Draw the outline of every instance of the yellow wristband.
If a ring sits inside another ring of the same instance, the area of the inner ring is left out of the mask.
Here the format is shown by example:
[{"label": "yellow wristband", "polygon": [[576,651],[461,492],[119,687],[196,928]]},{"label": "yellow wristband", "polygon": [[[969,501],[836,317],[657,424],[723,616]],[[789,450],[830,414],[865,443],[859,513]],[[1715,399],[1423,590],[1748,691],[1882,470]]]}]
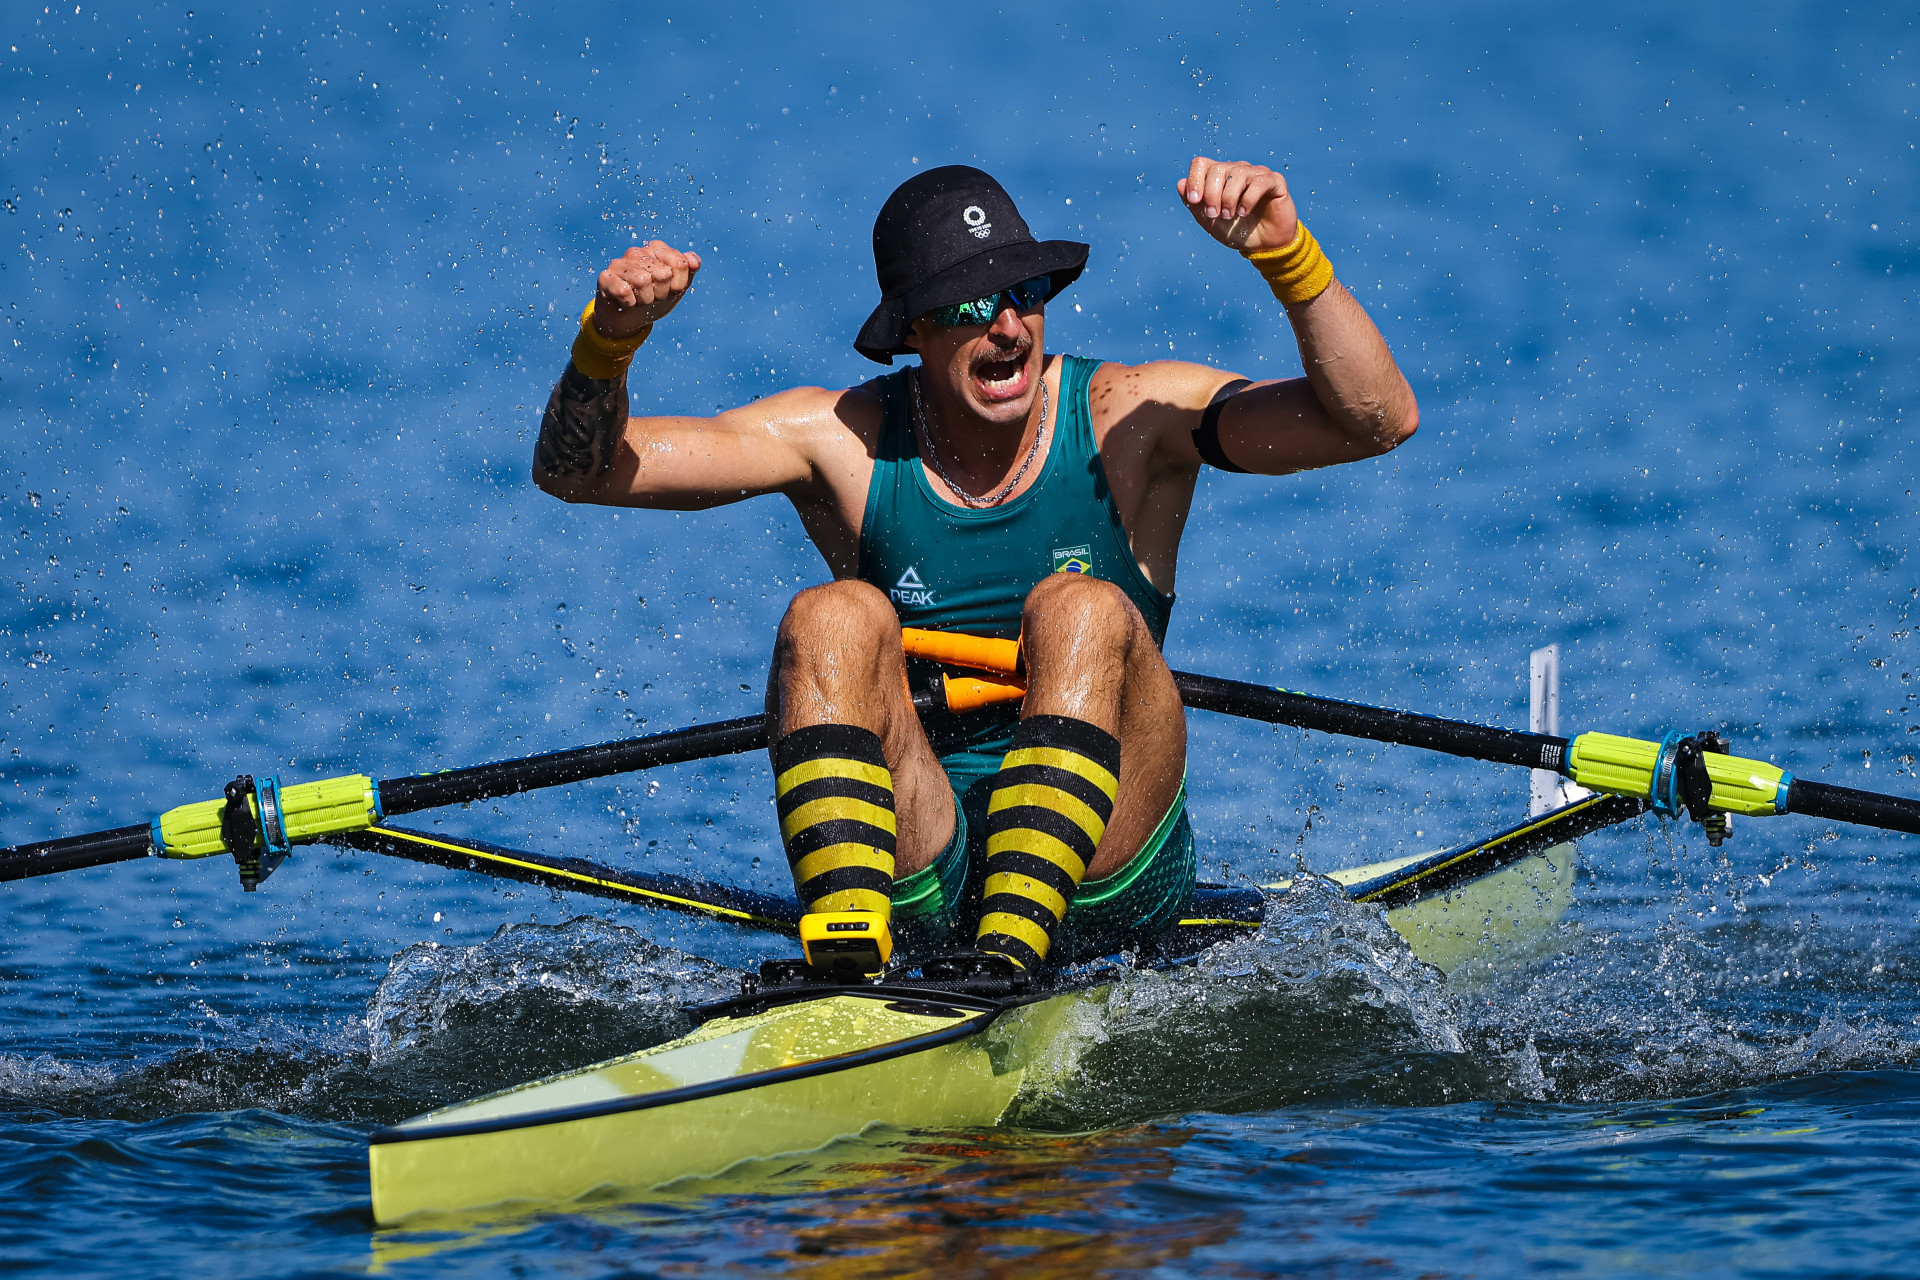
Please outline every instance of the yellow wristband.
[{"label": "yellow wristband", "polygon": [[1276,298],[1288,305],[1309,302],[1325,291],[1335,279],[1331,263],[1303,223],[1298,223],[1296,235],[1290,244],[1281,248],[1244,254],[1269,284]]},{"label": "yellow wristband", "polygon": [[609,339],[602,336],[593,328],[594,304],[591,300],[582,314],[580,330],[572,346],[572,362],[580,372],[590,378],[608,380],[619,377],[627,368],[635,351],[642,345],[650,333],[651,324],[626,338]]}]

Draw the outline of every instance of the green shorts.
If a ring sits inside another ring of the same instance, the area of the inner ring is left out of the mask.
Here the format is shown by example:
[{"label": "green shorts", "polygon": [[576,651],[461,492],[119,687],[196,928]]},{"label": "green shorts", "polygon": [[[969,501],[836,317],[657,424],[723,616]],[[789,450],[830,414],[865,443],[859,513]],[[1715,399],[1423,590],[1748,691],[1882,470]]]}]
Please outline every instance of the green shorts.
[{"label": "green shorts", "polygon": [[[1196,853],[1183,784],[1142,850],[1120,871],[1078,887],[1051,954],[1062,961],[1085,959],[1123,949],[1136,939],[1171,927],[1189,907],[1196,880]],[[986,809],[994,773],[948,767],[955,798],[955,830],[945,850],[931,865],[897,881],[892,894],[893,930],[901,946],[917,955],[968,945],[977,918],[985,874]]]}]

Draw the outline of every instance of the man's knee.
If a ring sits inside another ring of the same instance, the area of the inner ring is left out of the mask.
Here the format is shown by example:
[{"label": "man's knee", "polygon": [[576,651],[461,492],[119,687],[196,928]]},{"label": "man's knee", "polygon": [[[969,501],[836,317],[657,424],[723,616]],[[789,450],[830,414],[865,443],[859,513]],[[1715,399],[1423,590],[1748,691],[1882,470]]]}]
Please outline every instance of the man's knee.
[{"label": "man's knee", "polygon": [[791,600],[780,625],[781,637],[830,642],[842,639],[870,643],[875,637],[898,629],[897,617],[885,596],[869,584],[855,580],[831,582],[802,590]]},{"label": "man's knee", "polygon": [[1138,611],[1125,592],[1110,582],[1082,574],[1055,573],[1042,580],[1028,593],[1023,612],[1023,633],[1030,635],[1045,631],[1062,631],[1091,639],[1107,635],[1119,640],[1130,638],[1135,629],[1144,625]]},{"label": "man's knee", "polygon": [[871,585],[860,581],[836,581],[803,590],[793,598],[781,622],[776,641],[776,666],[827,661],[842,665],[855,656],[872,661],[899,649],[897,616],[887,598]]}]

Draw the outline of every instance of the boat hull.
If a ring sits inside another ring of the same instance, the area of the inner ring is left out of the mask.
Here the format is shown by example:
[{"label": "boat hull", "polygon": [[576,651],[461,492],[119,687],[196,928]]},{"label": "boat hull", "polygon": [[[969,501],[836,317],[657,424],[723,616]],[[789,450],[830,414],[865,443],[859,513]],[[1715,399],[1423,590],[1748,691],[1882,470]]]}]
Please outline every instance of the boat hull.
[{"label": "boat hull", "polygon": [[[383,1226],[426,1212],[451,1212],[514,1201],[550,1204],[634,1193],[681,1178],[716,1175],[743,1161],[813,1151],[879,1123],[911,1128],[984,1127],[1000,1122],[1019,1090],[1025,1073],[1023,1054],[1005,1048],[990,1056],[989,1040],[1023,1043],[1022,1038],[981,1036],[1003,1007],[958,996],[854,989],[706,1022],[689,1036],[661,1046],[429,1113],[373,1134],[370,1158],[374,1215]],[[1450,973],[1524,959],[1547,944],[1572,900],[1574,846],[1560,843],[1386,912],[1418,957]],[[1335,872],[1331,878],[1357,891],[1433,860],[1429,854]],[[1199,930],[1257,928],[1264,900],[1248,891],[1239,917],[1182,921]],[[1062,994],[1026,1008],[1022,1022],[1041,1026],[1093,992]]]},{"label": "boat hull", "polygon": [[814,1150],[876,1124],[945,1127],[988,1126],[1000,1119],[1020,1085],[1020,1071],[997,1070],[980,1035],[998,1011],[862,995],[833,995],[738,1018],[716,1018],[682,1040],[437,1111],[376,1133],[369,1150],[374,1216],[383,1226],[426,1211],[451,1211],[511,1201],[564,1202],[651,1187],[682,1177],[716,1174],[743,1160]]}]

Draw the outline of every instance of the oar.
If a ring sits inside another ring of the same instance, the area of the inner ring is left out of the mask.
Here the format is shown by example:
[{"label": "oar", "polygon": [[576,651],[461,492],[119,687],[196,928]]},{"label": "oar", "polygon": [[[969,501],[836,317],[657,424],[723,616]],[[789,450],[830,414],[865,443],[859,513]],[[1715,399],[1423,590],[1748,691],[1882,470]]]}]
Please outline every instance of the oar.
[{"label": "oar", "polygon": [[[243,887],[250,892],[272,872],[294,845],[371,828],[387,817],[652,768],[762,749],[768,742],[767,720],[762,714],[631,739],[431,774],[408,776],[377,782],[365,774],[284,785],[275,777],[243,776],[226,785],[224,797],[173,808],[151,822],[0,850],[0,882],[99,866],[153,855],[182,860],[237,852]],[[964,711],[997,699],[1000,684],[948,677],[915,694],[914,703],[924,713]],[[972,700],[968,692],[976,684],[995,696]]]},{"label": "oar", "polygon": [[[1184,672],[1173,673],[1185,706],[1261,721],[1437,751],[1470,759],[1559,772],[1591,790],[1645,800],[1656,813],[1675,817],[1683,811],[1706,827],[1715,844],[1725,833],[1725,814],[1764,815],[1794,813],[1920,835],[1920,800],[1801,780],[1770,763],[1733,756],[1715,733],[1670,733],[1658,741],[1591,732],[1568,738],[1510,730],[1343,701]],[[1024,696],[1017,642],[905,628],[902,639],[908,655],[1014,677],[1013,681],[970,681],[974,706]]]},{"label": "oar", "polygon": [[[758,715],[642,737],[438,773],[397,778],[377,783],[364,774],[282,786],[273,778],[241,778],[228,786],[226,798],[181,806],[146,824],[24,845],[0,851],[0,882],[157,855],[175,858],[194,858],[229,852],[233,846],[260,857],[249,890],[269,873],[292,844],[370,828],[388,816],[762,748],[768,743],[766,716]],[[229,799],[245,801],[247,807],[232,806],[238,825],[228,823]]]},{"label": "oar", "polygon": [[[145,857],[198,858],[237,850],[244,888],[251,890],[283,860],[292,844],[370,828],[387,816],[757,749],[768,742],[765,717],[753,716],[683,730],[458,770],[382,781],[359,775],[281,786],[278,779],[244,776],[227,785],[225,797],[176,807],[153,822],[0,850],[0,882]],[[1727,813],[1758,815],[1794,813],[1920,834],[1920,801],[1798,779],[1769,763],[1731,756],[1716,735],[1668,733],[1660,742],[1590,732],[1573,739],[1508,730],[1176,671],[1176,683],[1188,707],[1324,732],[1428,749],[1467,758],[1559,772],[1592,790],[1639,799],[1666,817],[1686,811],[1718,840]],[[910,656],[1018,676],[1018,643],[906,629],[902,636]],[[1024,683],[947,677],[915,699],[922,710],[958,711],[1024,697]]]}]

